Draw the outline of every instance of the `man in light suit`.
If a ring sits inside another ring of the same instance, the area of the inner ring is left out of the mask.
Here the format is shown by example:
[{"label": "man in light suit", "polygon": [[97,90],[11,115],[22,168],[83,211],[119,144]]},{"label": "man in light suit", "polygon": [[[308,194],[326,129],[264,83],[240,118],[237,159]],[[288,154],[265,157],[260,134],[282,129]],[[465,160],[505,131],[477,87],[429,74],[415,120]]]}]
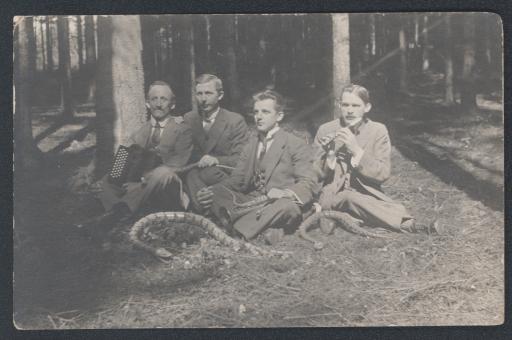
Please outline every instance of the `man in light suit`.
[{"label": "man in light suit", "polygon": [[242,202],[250,200],[256,196],[265,195],[269,198],[269,204],[260,209],[255,209],[235,220],[232,226],[237,233],[246,239],[250,239],[267,229],[265,236],[266,240],[272,244],[278,241],[285,232],[291,232],[301,222],[301,208],[308,205],[318,191],[318,185],[313,167],[312,150],[303,140],[281,129],[278,124],[284,118],[282,97],[274,91],[268,90],[254,95],[254,116],[258,134],[251,137],[244,149],[237,164],[230,177],[211,187],[204,188],[197,193],[198,199],[205,209],[210,209],[218,218],[221,214],[221,208],[230,205],[234,199]]},{"label": "man in light suit", "polygon": [[[368,91],[364,87],[356,85],[349,85],[342,90],[341,98],[337,103],[341,109],[341,117],[321,125],[315,138],[315,144],[317,148],[316,163],[319,169],[324,186],[321,192],[319,202],[324,210],[335,210],[347,212],[356,219],[375,227],[384,227],[399,231],[416,231],[417,227],[414,220],[402,204],[395,202],[382,191],[381,184],[389,178],[391,169],[391,144],[387,129],[383,124],[367,119],[366,114],[370,111],[371,107]],[[321,220],[321,228],[328,233],[332,231],[333,224],[327,220]]]},{"label": "man in light suit", "polygon": [[226,178],[234,167],[247,140],[248,134],[248,128],[244,119],[240,114],[229,111],[221,107],[219,103],[224,95],[222,81],[214,75],[204,73],[195,80],[195,97],[197,104],[197,110],[186,113],[184,117],[186,123],[192,127],[194,142],[194,150],[191,162],[199,162],[198,169],[190,170],[186,176],[186,183],[187,191],[191,197],[195,209],[200,211],[200,206],[194,197],[201,188],[215,184]]},{"label": "man in light suit", "polygon": [[106,211],[105,213],[77,226],[79,227],[89,227],[113,223],[123,217],[137,212],[140,208],[149,206],[154,210],[178,210],[186,208],[188,200],[182,189],[182,184],[174,170],[187,164],[191,156],[193,148],[192,133],[188,125],[184,123],[183,118],[171,114],[175,106],[175,97],[173,91],[167,83],[161,81],[157,81],[150,85],[148,92],[148,97],[146,105],[150,114],[149,120],[129,138],[128,145],[136,144],[155,153],[160,157],[162,164],[146,172],[139,182],[129,182],[120,186],[110,181],[108,175],[103,178],[102,185],[103,190],[99,197]]}]

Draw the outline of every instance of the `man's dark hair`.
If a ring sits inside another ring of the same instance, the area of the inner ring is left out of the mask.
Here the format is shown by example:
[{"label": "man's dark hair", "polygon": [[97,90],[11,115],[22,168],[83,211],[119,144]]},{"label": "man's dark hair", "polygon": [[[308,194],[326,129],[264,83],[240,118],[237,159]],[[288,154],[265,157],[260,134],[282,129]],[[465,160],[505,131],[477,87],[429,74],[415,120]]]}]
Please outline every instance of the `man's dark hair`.
[{"label": "man's dark hair", "polygon": [[253,102],[261,101],[263,100],[270,99],[274,100],[275,104],[275,108],[277,112],[283,112],[284,114],[285,105],[285,101],[282,95],[281,95],[277,92],[273,90],[264,90],[253,95]]}]

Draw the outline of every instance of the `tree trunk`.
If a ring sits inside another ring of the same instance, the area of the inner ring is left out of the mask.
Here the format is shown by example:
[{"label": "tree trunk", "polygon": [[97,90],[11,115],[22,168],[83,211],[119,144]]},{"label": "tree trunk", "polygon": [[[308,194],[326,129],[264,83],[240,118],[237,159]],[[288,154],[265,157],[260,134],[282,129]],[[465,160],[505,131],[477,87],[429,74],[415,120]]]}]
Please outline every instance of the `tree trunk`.
[{"label": "tree trunk", "polygon": [[46,68],[50,71],[53,71],[54,66],[53,59],[53,52],[52,39],[51,28],[50,24],[51,18],[50,16],[46,16],[45,20],[46,28],[45,35],[46,33],[46,45],[47,59],[47,63],[48,67]]},{"label": "tree trunk", "polygon": [[476,100],[475,61],[475,30],[474,13],[465,13],[463,18],[464,22],[464,29],[463,64],[461,82],[460,90],[461,92],[461,103],[463,107],[469,110],[473,110],[477,107]]},{"label": "tree trunk", "polygon": [[453,81],[454,75],[453,68],[452,45],[453,44],[452,37],[451,16],[450,12],[444,15],[445,33],[445,89],[445,102],[448,106],[454,104],[454,96]]},{"label": "tree trunk", "polygon": [[407,42],[405,28],[405,24],[406,23],[402,22],[399,32],[399,48],[400,54],[399,77],[399,91],[403,92],[407,91],[407,70]]},{"label": "tree trunk", "polygon": [[87,102],[94,102],[96,82],[94,75],[94,70],[96,62],[96,49],[95,32],[95,28],[94,19],[92,15],[87,15],[84,20],[85,28],[85,65],[85,72],[90,76],[89,80],[88,89],[88,95]]},{"label": "tree trunk", "polygon": [[[339,97],[344,86],[348,85],[350,82],[350,60],[349,19],[348,14],[331,14],[332,22],[333,55],[333,100]],[[339,117],[340,111],[334,104],[334,118]]]},{"label": "tree trunk", "polygon": [[84,63],[83,52],[83,44],[82,23],[82,16],[78,15],[77,18],[77,25],[76,29],[77,33],[77,42],[78,62],[78,68],[81,69]]},{"label": "tree trunk", "polygon": [[190,82],[190,96],[191,106],[193,110],[197,111],[197,102],[194,95],[195,90],[196,66],[195,58],[194,35],[194,28],[193,19],[188,22],[189,27],[187,35],[189,58]]},{"label": "tree trunk", "polygon": [[59,50],[59,69],[61,84],[61,103],[63,110],[63,117],[68,120],[74,116],[75,112],[72,90],[72,79],[70,51],[69,36],[69,27],[68,18],[64,16],[58,16],[58,28]]},{"label": "tree trunk", "polygon": [[15,41],[14,80],[14,105],[15,109],[14,116],[14,163],[17,176],[27,170],[35,170],[40,163],[42,154],[36,145],[33,136],[32,128],[31,111],[32,87],[35,68],[35,43],[32,17],[15,17]]},{"label": "tree trunk", "polygon": [[422,59],[422,71],[425,72],[429,70],[430,69],[429,54],[429,47],[430,49],[429,43],[428,22],[428,15],[425,14],[423,18],[422,43],[423,48]]},{"label": "tree trunk", "polygon": [[96,175],[101,175],[105,173],[111,164],[112,158],[118,146],[126,142],[128,137],[143,124],[146,118],[143,83],[144,81],[141,55],[142,49],[140,21],[139,16],[115,16],[105,17],[98,17],[98,38],[97,85],[96,102],[97,124],[96,129],[97,137],[96,162]]}]

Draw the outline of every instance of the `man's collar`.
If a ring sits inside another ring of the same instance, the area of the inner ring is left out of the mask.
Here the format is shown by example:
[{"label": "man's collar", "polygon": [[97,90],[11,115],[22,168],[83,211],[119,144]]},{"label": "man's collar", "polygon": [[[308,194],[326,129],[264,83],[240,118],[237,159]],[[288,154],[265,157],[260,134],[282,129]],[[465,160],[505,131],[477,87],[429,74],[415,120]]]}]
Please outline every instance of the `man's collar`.
[{"label": "man's collar", "polygon": [[[160,121],[158,121],[159,126],[163,128],[164,127],[166,126],[170,119],[171,121],[172,117],[171,115],[168,115],[166,118]],[[151,115],[150,122],[152,127],[155,127],[157,122],[156,119],[152,116]]]},{"label": "man's collar", "polygon": [[348,126],[344,126],[343,123],[342,117],[339,118],[339,125],[342,127],[347,127],[351,130],[353,134],[358,135],[361,127],[363,125],[368,121],[368,117],[364,116],[358,122],[352,125]]},{"label": "man's collar", "polygon": [[220,110],[220,105],[216,110],[209,115],[209,117],[202,117],[202,120],[206,122],[214,122]]},{"label": "man's collar", "polygon": [[[279,125],[275,124],[277,125],[274,127],[265,134],[264,136],[266,140],[270,140],[273,139],[274,136],[280,129]],[[264,137],[263,136],[262,133],[260,136]]]}]

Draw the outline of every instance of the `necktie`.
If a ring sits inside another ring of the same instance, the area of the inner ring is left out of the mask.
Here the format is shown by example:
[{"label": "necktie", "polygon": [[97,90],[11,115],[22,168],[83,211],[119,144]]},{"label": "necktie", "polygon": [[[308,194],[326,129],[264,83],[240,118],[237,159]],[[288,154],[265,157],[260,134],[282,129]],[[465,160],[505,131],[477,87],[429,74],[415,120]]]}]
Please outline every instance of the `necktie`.
[{"label": "necktie", "polygon": [[211,120],[207,120],[206,118],[203,122],[203,128],[206,133],[208,133],[213,123]]},{"label": "necktie", "polygon": [[151,147],[155,147],[159,145],[160,142],[161,128],[160,124],[157,121],[156,124],[155,124],[151,138]]},{"label": "necktie", "polygon": [[268,140],[264,137],[260,137],[259,139],[262,144],[262,146],[260,152],[258,156],[258,160],[261,161],[263,158],[267,150],[267,144]]}]

